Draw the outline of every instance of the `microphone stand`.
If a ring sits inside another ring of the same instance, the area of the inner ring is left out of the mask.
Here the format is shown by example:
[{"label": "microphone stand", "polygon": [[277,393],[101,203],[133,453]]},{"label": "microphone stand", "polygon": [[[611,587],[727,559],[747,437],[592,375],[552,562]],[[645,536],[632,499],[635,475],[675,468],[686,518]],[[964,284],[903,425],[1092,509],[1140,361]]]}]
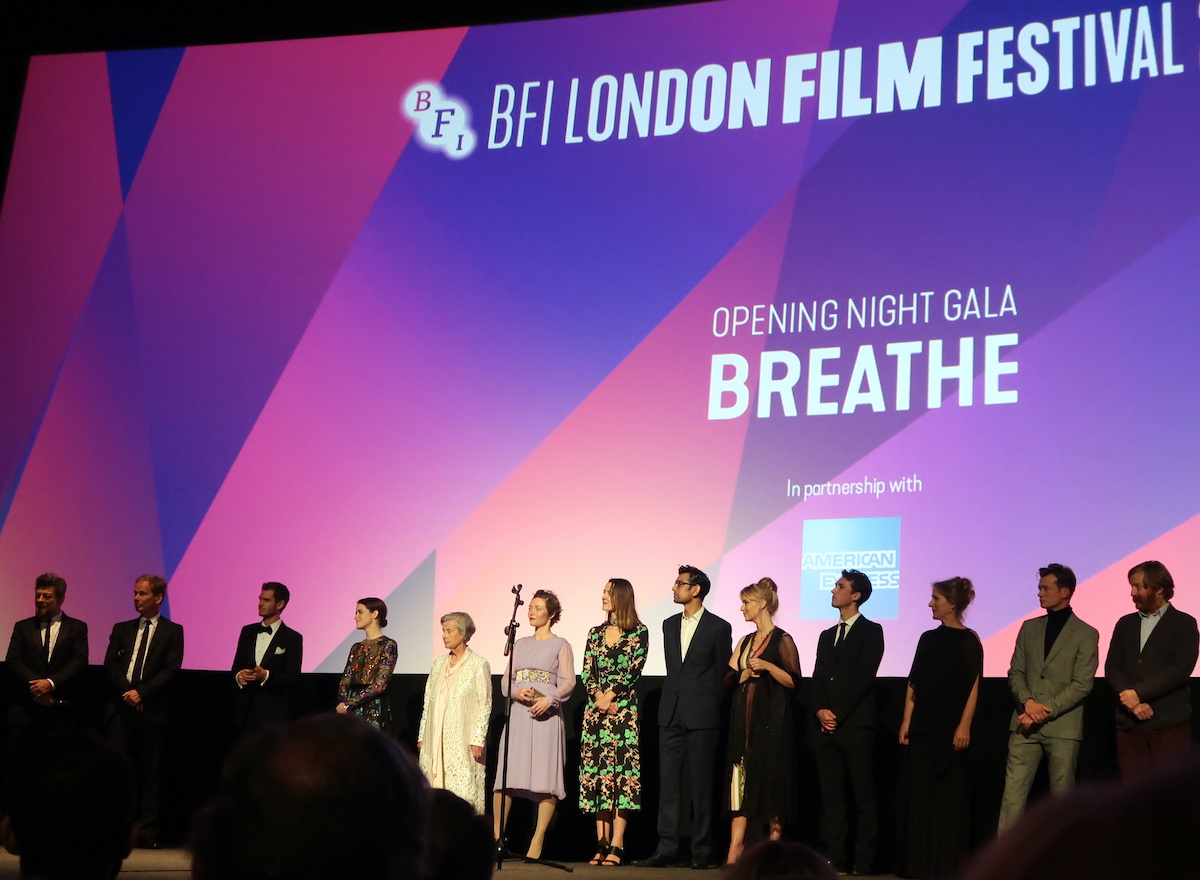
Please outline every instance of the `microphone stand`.
[{"label": "microphone stand", "polygon": [[532,859],[525,856],[508,856],[506,830],[507,779],[511,733],[510,724],[513,698],[514,672],[514,642],[519,624],[516,618],[518,609],[521,605],[525,604],[520,595],[523,585],[518,583],[510,591],[515,595],[512,616],[508,625],[505,629],[506,641],[504,654],[507,658],[506,676],[508,697],[504,702],[504,749],[500,759],[500,788],[499,819],[500,835],[496,845],[496,869],[501,870],[506,857],[529,863],[544,864],[573,874],[573,869],[566,865],[541,859]]}]

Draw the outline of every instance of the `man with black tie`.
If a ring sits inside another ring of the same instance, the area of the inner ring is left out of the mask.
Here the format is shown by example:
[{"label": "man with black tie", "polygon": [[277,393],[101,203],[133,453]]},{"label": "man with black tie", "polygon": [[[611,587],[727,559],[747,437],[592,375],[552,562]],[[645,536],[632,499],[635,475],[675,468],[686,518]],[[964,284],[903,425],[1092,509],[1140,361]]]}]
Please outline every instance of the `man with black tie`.
[{"label": "man with black tie", "polygon": [[1075,616],[1070,606],[1077,580],[1071,568],[1054,563],[1039,570],[1038,597],[1046,615],[1021,623],[1009,671],[1009,685],[1016,704],[1011,718],[1005,783],[998,828],[1001,833],[1014,825],[1023,813],[1031,784],[1044,753],[1047,757],[1051,794],[1063,795],[1074,786],[1077,760],[1083,733],[1083,702],[1092,689],[1098,662],[1098,631]]},{"label": "man with black tie", "polygon": [[265,582],[258,597],[258,612],[262,623],[244,626],[239,636],[232,668],[238,688],[234,719],[236,727],[242,734],[265,725],[290,720],[292,689],[299,677],[302,663],[303,643],[301,634],[284,623],[280,617],[290,599],[290,591],[283,583]]},{"label": "man with black tie", "polygon": [[[865,618],[858,610],[872,595],[872,583],[867,575],[856,570],[843,570],[831,593],[831,606],[839,611],[840,622],[819,635],[813,678],[816,730],[813,741],[822,803],[820,824],[829,859],[842,872],[852,866],[853,874],[870,874],[877,843],[878,814],[874,775],[874,747],[878,713],[874,691],[878,669],[884,652],[884,637],[881,625]],[[850,861],[848,795],[852,795],[856,816],[854,858]]]},{"label": "man with black tie", "polygon": [[1147,561],[1133,567],[1128,574],[1130,595],[1137,612],[1121,617],[1115,626],[1105,665],[1105,675],[1121,703],[1116,710],[1117,757],[1123,778],[1130,779],[1155,768],[1168,765],[1191,746],[1191,700],[1189,680],[1197,660],[1200,639],[1196,619],[1169,604],[1175,590],[1172,576],[1160,561]]},{"label": "man with black tie", "polygon": [[19,692],[10,706],[10,742],[17,747],[27,733],[40,733],[51,727],[74,724],[76,720],[72,689],[78,676],[85,670],[88,662],[88,632],[86,622],[69,617],[61,611],[67,587],[65,579],[48,571],[35,579],[35,616],[19,621],[14,625],[6,658],[6,668],[16,681]]},{"label": "man with black tie", "polygon": [[116,624],[113,628],[104,662],[106,676],[113,690],[104,720],[110,740],[131,756],[137,776],[141,845],[152,848],[158,845],[158,807],[165,740],[171,712],[171,685],[182,664],[184,652],[183,627],[160,615],[168,583],[157,575],[142,575],[135,581],[134,606],[139,616],[133,620]]},{"label": "man with black tie", "polygon": [[658,821],[659,844],[653,856],[632,863],[639,867],[665,867],[678,861],[681,804],[680,799],[681,777],[686,757],[692,799],[692,868],[710,867],[715,777],[722,765],[717,758],[722,706],[725,696],[724,675],[732,653],[731,624],[704,609],[703,601],[712,586],[707,575],[696,567],[680,565],[673,589],[673,601],[683,607],[682,612],[666,619],[663,624],[666,673],[659,712],[661,785]]}]

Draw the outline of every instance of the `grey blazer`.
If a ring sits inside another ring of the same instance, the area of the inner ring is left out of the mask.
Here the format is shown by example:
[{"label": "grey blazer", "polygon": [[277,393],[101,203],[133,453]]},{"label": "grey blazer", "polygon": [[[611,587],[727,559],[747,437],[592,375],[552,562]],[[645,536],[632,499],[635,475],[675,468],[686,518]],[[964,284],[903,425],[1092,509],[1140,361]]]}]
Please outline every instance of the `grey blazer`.
[{"label": "grey blazer", "polygon": [[1009,725],[1010,732],[1017,730],[1017,718],[1024,710],[1024,703],[1031,698],[1047,706],[1050,711],[1049,719],[1042,725],[1041,732],[1044,736],[1077,740],[1082,740],[1083,701],[1092,690],[1098,665],[1098,631],[1071,613],[1047,657],[1044,650],[1047,615],[1023,622],[1018,634],[1008,675],[1010,690],[1017,703]]}]

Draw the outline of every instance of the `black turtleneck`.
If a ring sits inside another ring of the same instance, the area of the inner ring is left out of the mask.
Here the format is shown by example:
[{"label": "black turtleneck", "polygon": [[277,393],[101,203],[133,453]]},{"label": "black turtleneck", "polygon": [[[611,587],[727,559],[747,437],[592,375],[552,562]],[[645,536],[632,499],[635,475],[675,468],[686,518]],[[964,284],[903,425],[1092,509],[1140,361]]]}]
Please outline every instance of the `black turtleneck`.
[{"label": "black turtleneck", "polygon": [[1059,611],[1047,610],[1047,624],[1045,638],[1044,657],[1048,656],[1056,640],[1072,613],[1070,605]]}]

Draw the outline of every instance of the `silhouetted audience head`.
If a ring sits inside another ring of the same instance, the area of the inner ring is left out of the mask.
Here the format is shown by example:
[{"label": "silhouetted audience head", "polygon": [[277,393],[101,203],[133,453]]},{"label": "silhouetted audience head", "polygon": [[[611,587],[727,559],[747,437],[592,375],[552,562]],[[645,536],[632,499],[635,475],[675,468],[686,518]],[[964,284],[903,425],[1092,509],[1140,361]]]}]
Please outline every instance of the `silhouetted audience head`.
[{"label": "silhouetted audience head", "polygon": [[430,793],[421,772],[395,741],[355,716],[329,714],[263,730],[241,743],[226,762],[214,800],[198,815],[193,832],[193,877],[197,880],[345,880],[368,877],[378,880],[424,880]]},{"label": "silhouetted audience head", "polygon": [[1083,785],[1065,796],[1044,799],[1028,811],[1019,822],[984,849],[961,876],[965,880],[1040,880],[1092,880],[1111,877],[1178,878],[1198,876],[1197,834],[1200,828],[1200,750],[1193,749],[1174,766],[1123,784]]},{"label": "silhouetted audience head", "polygon": [[128,757],[90,733],[58,731],[30,744],[36,750],[14,767],[11,779],[11,814],[0,821],[0,834],[6,849],[20,857],[20,876],[29,880],[113,880],[131,851],[135,833],[135,785],[133,769]]},{"label": "silhouetted audience head", "polygon": [[763,880],[768,877],[785,880],[837,880],[838,875],[825,858],[803,843],[777,840],[763,840],[746,848],[733,866],[727,869],[722,880]]},{"label": "silhouetted audience head", "polygon": [[453,793],[443,789],[433,789],[428,840],[429,847],[428,858],[430,880],[487,880],[492,877],[495,858],[495,846],[490,825],[484,817],[477,814],[471,805]]}]

